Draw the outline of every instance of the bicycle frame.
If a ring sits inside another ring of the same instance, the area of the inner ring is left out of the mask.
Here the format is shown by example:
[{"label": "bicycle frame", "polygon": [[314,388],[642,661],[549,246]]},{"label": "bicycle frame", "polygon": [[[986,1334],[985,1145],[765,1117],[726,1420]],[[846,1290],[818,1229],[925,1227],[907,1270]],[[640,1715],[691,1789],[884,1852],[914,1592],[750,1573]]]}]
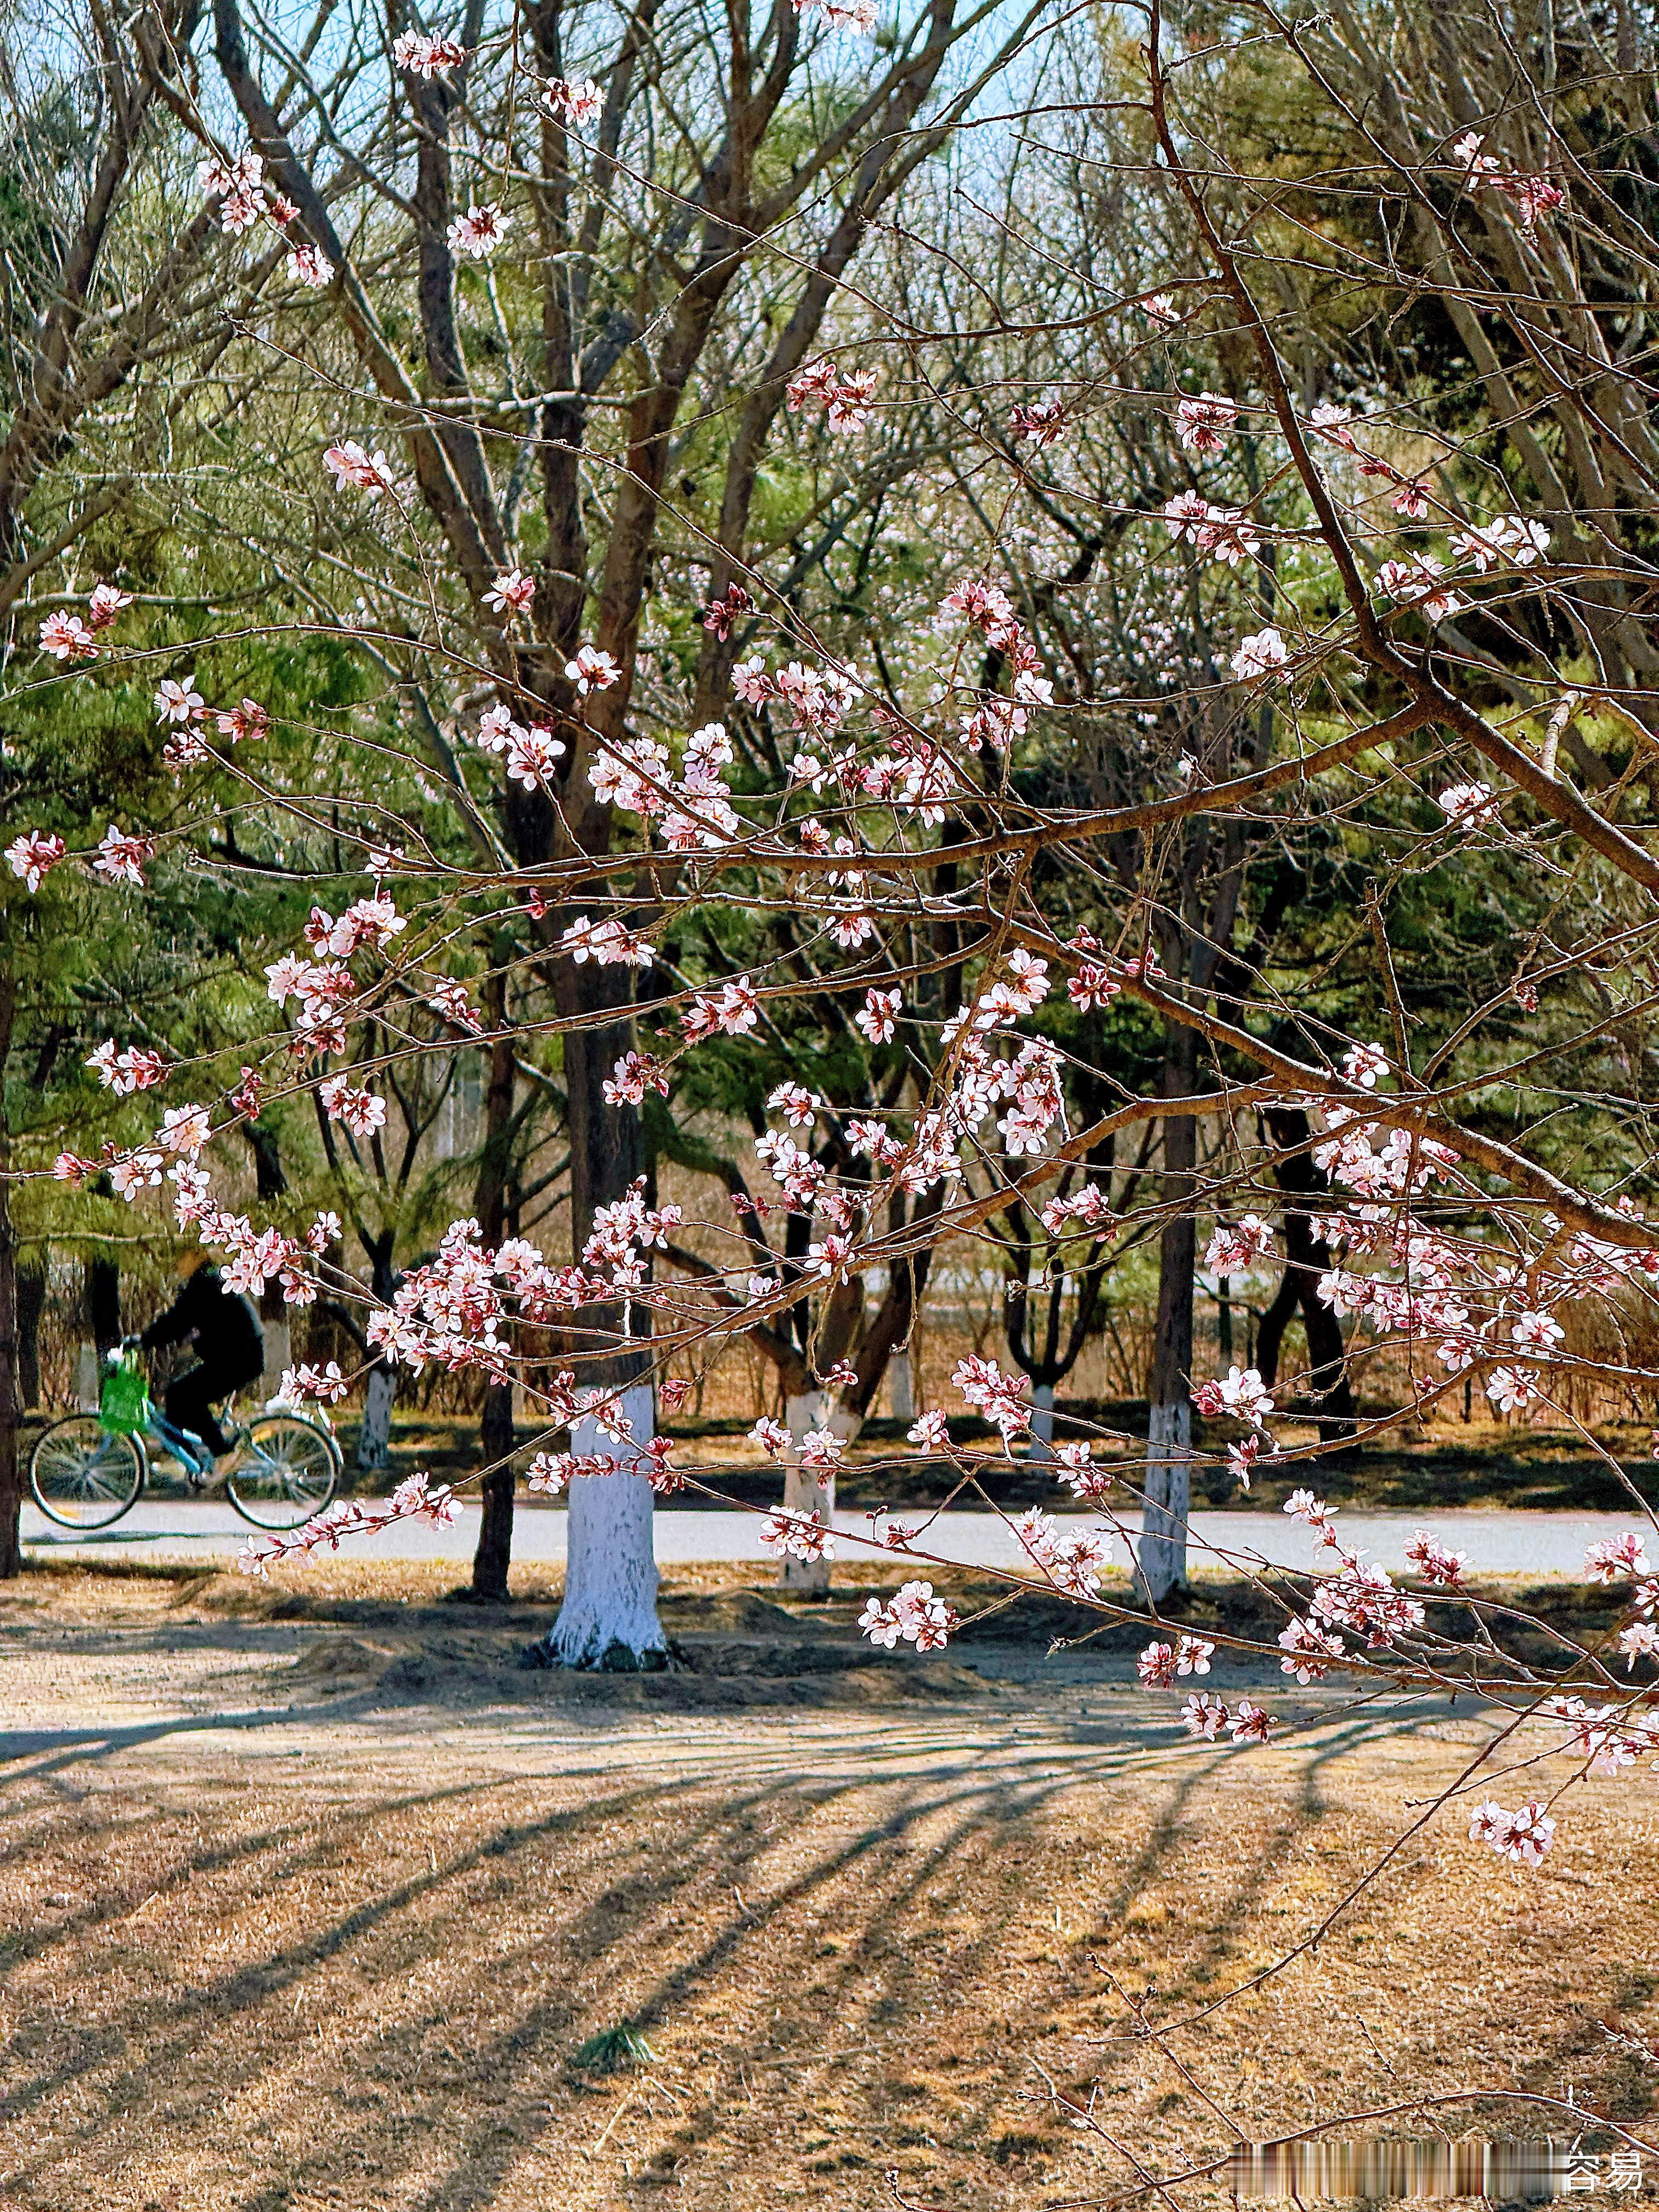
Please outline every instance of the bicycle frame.
[{"label": "bicycle frame", "polygon": [[203,1444],[204,1457],[199,1460],[185,1438],[185,1432],[176,1428],[160,1411],[152,1406],[150,1419],[141,1434],[141,1443],[144,1447],[147,1475],[150,1455],[148,1447],[151,1440],[161,1446],[165,1453],[179,1461],[193,1485],[198,1485],[213,1474],[214,1459]]},{"label": "bicycle frame", "polygon": [[[151,1443],[179,1462],[192,1487],[203,1487],[214,1472],[214,1456],[202,1442],[198,1451],[148,1395],[147,1384],[140,1382],[142,1370],[137,1349],[130,1347],[109,1354],[109,1379],[100,1395],[98,1418],[106,1435],[129,1434],[138,1447],[143,1473],[141,1489],[147,1483],[151,1471]],[[141,1420],[131,1418],[131,1401],[135,1382],[142,1389]],[[111,1395],[122,1382],[126,1386],[116,1401],[119,1411],[111,1411]]]}]

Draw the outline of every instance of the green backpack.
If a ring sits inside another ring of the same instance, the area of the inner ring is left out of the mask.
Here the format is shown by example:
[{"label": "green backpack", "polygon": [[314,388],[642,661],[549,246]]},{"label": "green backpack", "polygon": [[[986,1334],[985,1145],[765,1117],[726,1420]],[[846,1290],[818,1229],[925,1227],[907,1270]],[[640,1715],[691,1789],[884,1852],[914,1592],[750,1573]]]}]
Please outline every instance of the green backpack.
[{"label": "green backpack", "polygon": [[124,1353],[111,1352],[101,1390],[99,1410],[100,1423],[107,1430],[128,1434],[147,1428],[152,1413],[146,1377],[136,1351]]}]

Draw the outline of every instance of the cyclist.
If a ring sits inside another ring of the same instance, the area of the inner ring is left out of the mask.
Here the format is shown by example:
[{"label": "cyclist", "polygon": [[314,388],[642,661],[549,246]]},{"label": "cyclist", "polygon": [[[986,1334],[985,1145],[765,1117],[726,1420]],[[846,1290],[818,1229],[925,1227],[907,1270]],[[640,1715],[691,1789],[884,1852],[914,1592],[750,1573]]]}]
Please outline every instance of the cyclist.
[{"label": "cyclist", "polygon": [[168,1384],[163,1403],[167,1420],[210,1451],[218,1472],[236,1449],[218,1425],[212,1407],[260,1376],[264,1364],[264,1334],[258,1311],[246,1294],[227,1291],[220,1271],[200,1246],[184,1248],[177,1263],[183,1286],[171,1308],[146,1329],[138,1341],[149,1351],[193,1336],[198,1362]]}]

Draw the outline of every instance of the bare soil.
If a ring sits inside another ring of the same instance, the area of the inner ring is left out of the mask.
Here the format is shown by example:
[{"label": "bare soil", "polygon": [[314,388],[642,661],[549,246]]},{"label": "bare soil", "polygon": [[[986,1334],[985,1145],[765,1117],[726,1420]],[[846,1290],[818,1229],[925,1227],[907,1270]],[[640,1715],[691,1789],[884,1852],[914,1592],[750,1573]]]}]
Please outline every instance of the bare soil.
[{"label": "bare soil", "polygon": [[[726,1570],[681,1574],[663,1604],[680,1662],[660,1674],[586,1677],[521,1669],[518,1654],[547,1622],[553,1589],[526,1577],[522,1602],[488,1612],[443,1604],[441,1570],[334,1563],[297,1587],[260,1591],[216,1572],[35,1573],[0,1591],[0,2208],[238,2212],[619,2212],[623,2206],[867,2208],[903,2200],[963,2212],[1099,2202],[1130,2178],[1107,2136],[1156,2168],[1229,2140],[1222,2108],[1253,2136],[1468,2087],[1559,2096],[1640,2122],[1659,2080],[1659,1905],[1652,1777],[1591,1784],[1564,1808],[1559,1846],[1541,1875],[1521,1876],[1468,1844],[1455,1808],[1432,1814],[1317,1945],[1255,1981],[1312,1934],[1467,1759],[1479,1725],[1443,1704],[1369,1711],[1275,1686],[1272,1703],[1298,1724],[1281,1746],[1242,1753],[1177,1740],[1171,1702],[1140,1692],[1122,1649],[1049,1650],[1054,1620],[1005,1616],[938,1661],[872,1656],[848,1634],[847,1604],[786,1607]],[[1559,2133],[1548,2114],[1490,2101],[1337,2131]],[[608,2072],[592,2039],[626,2026],[646,2048]],[[1165,2048],[1137,2033],[1139,2006],[1173,2027]]]}]

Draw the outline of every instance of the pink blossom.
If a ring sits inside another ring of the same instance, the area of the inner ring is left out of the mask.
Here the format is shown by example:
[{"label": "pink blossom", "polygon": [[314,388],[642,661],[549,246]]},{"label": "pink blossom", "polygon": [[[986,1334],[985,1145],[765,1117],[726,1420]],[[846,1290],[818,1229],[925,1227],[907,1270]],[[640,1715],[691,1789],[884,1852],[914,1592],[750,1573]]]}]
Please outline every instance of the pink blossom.
[{"label": "pink blossom", "polygon": [[969,1354],[958,1364],[951,1378],[969,1405],[981,1411],[1002,1435],[1006,1443],[1029,1428],[1030,1408],[1025,1398],[1030,1386],[1026,1376],[1004,1376],[995,1361]]},{"label": "pink blossom", "polygon": [[1304,1684],[1325,1677],[1328,1659],[1343,1656],[1346,1648],[1341,1638],[1310,1619],[1291,1620],[1280,1633],[1278,1641],[1286,1655],[1281,1662],[1281,1671]]},{"label": "pink blossom", "polygon": [[1230,1720],[1229,1709],[1224,1701],[1208,1693],[1194,1693],[1186,1699],[1182,1708],[1181,1719],[1189,1734],[1197,1738],[1214,1741]]},{"label": "pink blossom", "polygon": [[1350,1080],[1367,1090],[1374,1089],[1378,1079],[1389,1072],[1389,1060],[1382,1045],[1374,1043],[1353,1046],[1345,1055],[1342,1064],[1344,1073]]},{"label": "pink blossom", "polygon": [[866,992],[863,1008],[854,1017],[857,1025],[872,1043],[890,1042],[896,1033],[896,1022],[902,1010],[902,993],[897,989],[884,992],[872,989]]},{"label": "pink blossom", "polygon": [[1589,1581],[1608,1585],[1620,1580],[1648,1575],[1654,1571],[1645,1552],[1644,1534],[1630,1530],[1615,1538],[1599,1540],[1588,1547],[1585,1556],[1585,1577]]},{"label": "pink blossom", "polygon": [[24,882],[30,894],[37,893],[44,877],[65,857],[67,848],[64,839],[54,833],[31,831],[19,836],[5,850],[5,858],[14,874]]},{"label": "pink blossom", "polygon": [[641,1105],[648,1091],[665,1098],[670,1091],[670,1078],[663,1064],[652,1055],[630,1050],[616,1062],[611,1076],[605,1080],[603,1087],[606,1102],[613,1106],[623,1103]]},{"label": "pink blossom", "polygon": [[521,615],[528,611],[534,599],[535,580],[515,567],[497,575],[483,597],[483,605],[495,611]]},{"label": "pink blossom", "polygon": [[834,1555],[832,1534],[817,1510],[805,1515],[787,1509],[778,1509],[763,1523],[758,1540],[763,1549],[777,1557],[791,1557],[807,1563]]},{"label": "pink blossom", "polygon": [[613,917],[595,922],[586,915],[578,915],[562,934],[561,944],[578,966],[591,959],[599,967],[617,963],[643,968],[650,966],[653,956],[649,943]]},{"label": "pink blossom", "polygon": [[289,279],[308,289],[319,289],[326,288],[335,275],[334,264],[320,248],[308,242],[301,242],[289,252],[285,266]]},{"label": "pink blossom", "polygon": [[1398,1590],[1385,1569],[1346,1556],[1338,1572],[1316,1584],[1310,1609],[1327,1624],[1364,1635],[1372,1648],[1379,1648],[1407,1633],[1422,1628],[1425,1615],[1422,1601]]},{"label": "pink blossom", "polygon": [[245,696],[237,707],[218,714],[216,718],[219,733],[231,743],[263,739],[269,732],[269,713],[260,703]]},{"label": "pink blossom", "polygon": [[1148,1644],[1139,1656],[1136,1668],[1141,1682],[1149,1686],[1169,1686],[1179,1677],[1207,1674],[1215,1646],[1209,1641],[1182,1633],[1175,1647],[1158,1640]]},{"label": "pink blossom", "polygon": [[[1236,1224],[1218,1223],[1206,1248],[1203,1263],[1206,1271],[1231,1276],[1272,1254],[1274,1236],[1271,1225],[1255,1214],[1246,1214]],[[1220,1395],[1221,1385],[1210,1386]]]},{"label": "pink blossom", "polygon": [[1439,582],[1443,565],[1436,555],[1419,552],[1407,560],[1389,560],[1381,564],[1376,579],[1379,591],[1402,606],[1416,606],[1431,623],[1447,619],[1462,610],[1465,604],[1458,593]]},{"label": "pink blossom", "polygon": [[874,369],[842,373],[832,359],[825,357],[800,371],[787,387],[786,397],[789,412],[795,413],[814,400],[823,407],[828,428],[843,433],[859,428],[870,417],[872,401],[878,379]]},{"label": "pink blossom", "polygon": [[874,1644],[892,1650],[901,1638],[914,1644],[919,1652],[943,1648],[960,1625],[955,1611],[934,1595],[931,1581],[914,1581],[904,1584],[887,1606],[873,1597],[868,1600],[858,1626]]},{"label": "pink blossom", "polygon": [[80,617],[62,610],[49,615],[40,625],[40,641],[42,650],[63,661],[95,657],[100,648],[92,630]]},{"label": "pink blossom", "polygon": [[1536,1393],[1532,1379],[1524,1370],[1501,1365],[1492,1369],[1486,1384],[1486,1395],[1505,1414],[1522,1409],[1533,1401]]},{"label": "pink blossom", "polygon": [[591,646],[582,646],[573,660],[565,664],[564,674],[580,695],[611,688],[620,680],[621,672],[619,665],[611,654]]},{"label": "pink blossom", "polygon": [[848,27],[867,36],[874,30],[876,20],[874,0],[793,0],[796,14],[803,15],[815,10],[822,14],[826,22],[835,27]]},{"label": "pink blossom", "polygon": [[442,72],[463,65],[468,58],[468,50],[452,39],[410,30],[401,33],[393,42],[392,56],[398,67],[429,79]]},{"label": "pink blossom", "polygon": [[1427,1532],[1419,1529],[1405,1547],[1405,1556],[1425,1580],[1441,1587],[1459,1587],[1468,1562],[1468,1553],[1449,1551]]},{"label": "pink blossom", "polygon": [[1550,1849],[1557,1825],[1539,1801],[1529,1801],[1511,1813],[1492,1799],[1475,1805],[1471,1816],[1469,1832],[1470,1840],[1484,1842],[1497,1854],[1517,1864],[1536,1869]]},{"label": "pink blossom", "polygon": [[147,836],[124,835],[112,823],[100,841],[97,855],[93,862],[94,871],[111,882],[125,882],[141,887],[144,884],[143,867],[155,854],[155,840]]},{"label": "pink blossom", "polygon": [[158,722],[164,724],[185,725],[202,718],[206,712],[204,699],[193,688],[194,677],[187,675],[181,679],[163,679],[158,686],[155,697]]},{"label": "pink blossom", "polygon": [[1195,398],[1183,397],[1177,404],[1174,421],[1177,437],[1183,448],[1202,454],[1220,453],[1237,422],[1238,413],[1237,403],[1224,395],[1206,391]]},{"label": "pink blossom", "polygon": [[1495,824],[1498,820],[1498,798],[1491,787],[1482,782],[1449,787],[1441,793],[1437,802],[1449,823],[1466,832]]},{"label": "pink blossom", "polygon": [[1310,1489],[1297,1488],[1287,1498],[1282,1509],[1285,1515],[1305,1524],[1320,1534],[1322,1541],[1331,1545],[1336,1541],[1332,1524],[1338,1509],[1319,1498]]},{"label": "pink blossom", "polygon": [[1241,1370],[1234,1365],[1225,1378],[1204,1383],[1193,1395],[1194,1405],[1204,1418],[1214,1419],[1226,1413],[1249,1422],[1254,1428],[1261,1429],[1266,1419],[1275,1411],[1275,1403],[1256,1369]]},{"label": "pink blossom", "polygon": [[131,1205],[146,1188],[160,1186],[164,1162],[162,1154],[149,1149],[140,1149],[117,1159],[109,1167],[110,1180],[117,1194]]},{"label": "pink blossom", "polygon": [[1036,447],[1042,447],[1052,444],[1059,438],[1065,425],[1066,416],[1063,404],[1058,398],[1042,403],[1016,405],[1010,413],[1009,422],[1010,434],[1016,439],[1029,439]]},{"label": "pink blossom", "polygon": [[475,258],[484,258],[500,245],[509,226],[509,219],[497,204],[489,203],[469,206],[465,214],[451,221],[447,236],[452,250]]},{"label": "pink blossom", "polygon": [[211,1133],[209,1109],[203,1105],[188,1105],[166,1110],[157,1139],[163,1150],[193,1158],[208,1142]]},{"label": "pink blossom", "polygon": [[1275,1723],[1273,1716],[1247,1698],[1242,1698],[1231,1717],[1229,1724],[1231,1737],[1235,1743],[1255,1742],[1266,1743]]},{"label": "pink blossom", "polygon": [[387,1107],[385,1098],[363,1088],[353,1087],[344,1075],[327,1078],[319,1085],[319,1096],[330,1119],[341,1121],[354,1135],[368,1137],[385,1126]]},{"label": "pink blossom", "polygon": [[1470,131],[1465,133],[1450,149],[1452,161],[1462,168],[1472,187],[1478,187],[1481,180],[1500,170],[1501,164],[1498,158],[1484,151],[1485,139],[1483,135]]},{"label": "pink blossom", "polygon": [[336,1403],[346,1395],[349,1386],[337,1361],[331,1360],[322,1366],[303,1364],[283,1372],[280,1395],[294,1403],[308,1399]]},{"label": "pink blossom", "polygon": [[1278,629],[1268,626],[1255,634],[1245,636],[1231,656],[1232,672],[1243,680],[1249,680],[1272,673],[1286,664],[1290,654],[1285,641]]},{"label": "pink blossom", "polygon": [[544,91],[548,107],[558,119],[583,131],[599,113],[603,102],[602,88],[590,78],[570,80],[556,78],[549,80]]},{"label": "pink blossom", "polygon": [[394,481],[390,463],[383,452],[378,450],[371,455],[357,441],[344,441],[325,450],[324,464],[335,477],[337,490],[349,485],[375,496],[392,489]]}]

